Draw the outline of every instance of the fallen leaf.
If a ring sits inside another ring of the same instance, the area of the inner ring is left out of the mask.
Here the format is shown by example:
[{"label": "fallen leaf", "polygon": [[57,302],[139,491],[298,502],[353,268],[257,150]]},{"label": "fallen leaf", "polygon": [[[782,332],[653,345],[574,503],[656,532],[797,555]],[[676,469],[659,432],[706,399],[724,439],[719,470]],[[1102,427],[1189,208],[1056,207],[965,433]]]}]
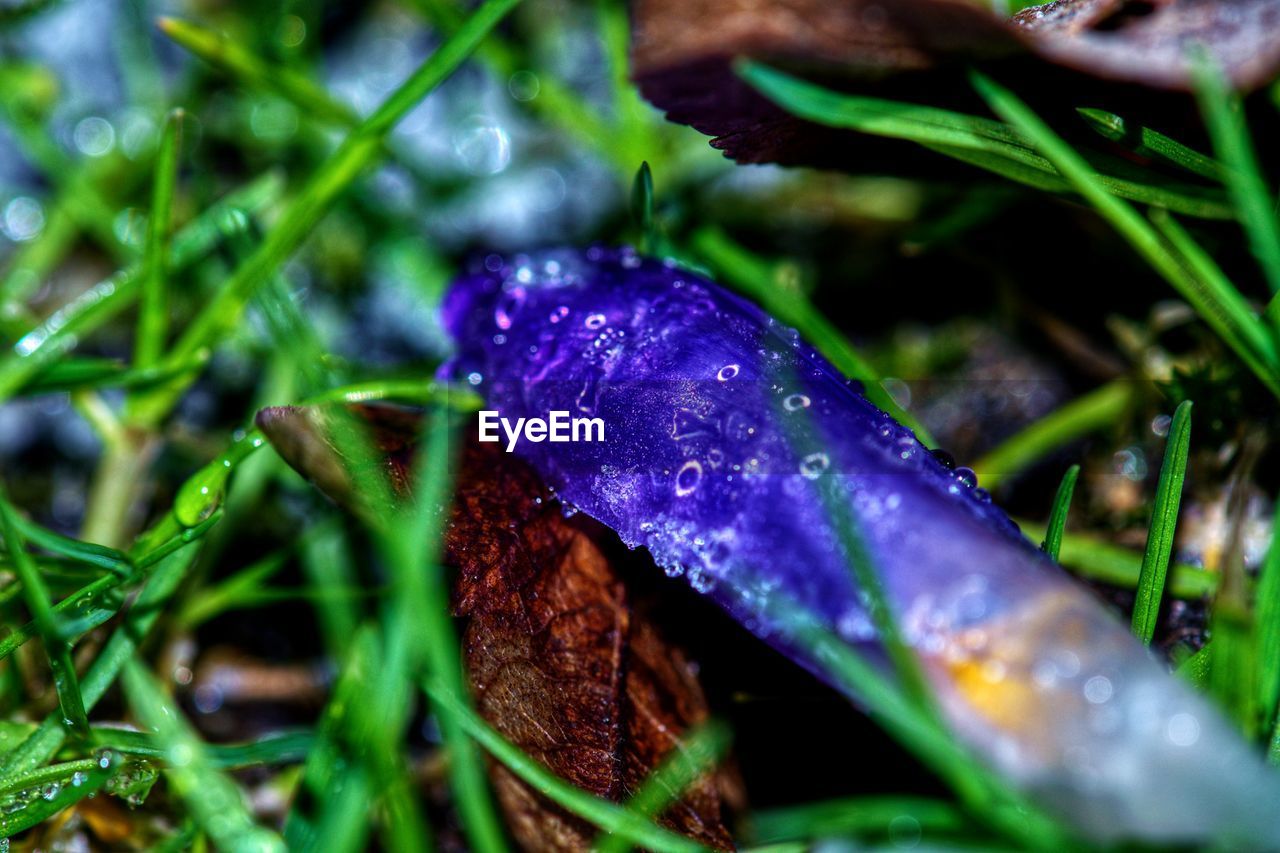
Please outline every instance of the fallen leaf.
[{"label": "fallen leaf", "polygon": [[[582,514],[568,518],[528,465],[492,446],[469,442],[462,450],[452,517],[445,536],[446,560],[459,570],[454,592],[455,612],[467,621],[462,643],[478,712],[502,734],[557,775],[594,794],[619,802],[628,799],[666,755],[679,745],[681,733],[709,718],[705,699],[687,659],[631,607],[624,584],[599,545],[608,532]],[[555,805],[497,763],[490,765],[496,791],[512,833],[524,849],[536,851],[584,850],[590,847],[597,829]],[[326,437],[326,415],[317,409],[264,409],[257,421],[282,456],[341,503],[350,503],[351,492],[343,461]],[[406,410],[380,406],[354,409],[371,424],[380,462],[400,496],[406,495],[421,417]],[[718,777],[705,776],[660,818],[670,828],[711,847],[730,850],[734,844],[724,822]]]}]

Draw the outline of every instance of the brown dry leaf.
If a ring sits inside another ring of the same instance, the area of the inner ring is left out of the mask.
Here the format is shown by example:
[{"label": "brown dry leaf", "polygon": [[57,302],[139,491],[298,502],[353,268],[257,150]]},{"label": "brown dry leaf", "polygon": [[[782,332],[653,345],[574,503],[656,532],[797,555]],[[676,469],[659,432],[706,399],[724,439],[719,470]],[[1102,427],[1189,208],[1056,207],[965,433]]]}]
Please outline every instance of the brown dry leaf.
[{"label": "brown dry leaf", "polygon": [[735,75],[730,63],[739,56],[763,60],[844,88],[935,103],[966,95],[964,75],[956,73],[966,62],[1001,59],[1016,78],[1032,84],[1070,73],[1080,85],[1093,78],[1174,92],[1191,88],[1185,53],[1194,45],[1203,45],[1237,87],[1250,90],[1268,82],[1280,67],[1280,0],[1063,0],[1028,9],[1006,21],[979,0],[633,0],[632,75],[645,96],[673,121],[693,125],[735,160],[842,167],[877,159],[885,143],[794,119],[756,93]]},{"label": "brown dry leaf", "polygon": [[[463,449],[452,519],[445,538],[447,560],[460,571],[455,588],[455,611],[466,619],[463,646],[477,709],[502,734],[559,776],[612,801],[625,801],[679,741],[680,734],[708,718],[707,704],[687,659],[629,606],[625,586],[597,543],[605,531],[581,514],[567,519],[535,474],[519,460],[491,446],[471,442]],[[496,763],[491,766],[495,788],[513,834],[524,849],[538,851],[586,850],[597,833],[594,827],[564,811]],[[341,502],[350,497],[339,460],[324,438],[324,415],[316,410],[266,409],[257,421],[284,458]],[[661,819],[668,827],[709,846],[728,850],[734,846],[723,819],[719,780],[708,777],[698,781]],[[421,418],[391,407],[358,407],[359,416],[371,422],[382,461],[401,494],[405,492]]]}]

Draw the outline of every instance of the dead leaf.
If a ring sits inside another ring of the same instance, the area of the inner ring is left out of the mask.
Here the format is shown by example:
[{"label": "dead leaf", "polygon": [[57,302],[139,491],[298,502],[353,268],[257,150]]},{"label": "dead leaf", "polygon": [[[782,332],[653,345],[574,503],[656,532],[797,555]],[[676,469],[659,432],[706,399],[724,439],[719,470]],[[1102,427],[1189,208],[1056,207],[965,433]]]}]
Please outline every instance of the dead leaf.
[{"label": "dead leaf", "polygon": [[[454,592],[455,612],[467,620],[462,644],[478,711],[502,734],[561,777],[590,792],[617,802],[625,801],[679,742],[680,734],[708,718],[707,704],[687,659],[631,608],[624,584],[598,543],[608,532],[581,514],[567,519],[547,489],[524,463],[492,446],[469,442],[462,452],[453,513],[445,539],[447,560],[459,570]],[[538,851],[586,850],[597,830],[554,804],[496,763],[491,768],[496,791],[514,836],[526,850]],[[317,410],[267,409],[257,421],[284,458],[342,502],[350,500],[349,484],[325,434],[325,416]],[[732,849],[733,841],[725,825],[717,778],[700,779],[661,819],[668,827],[713,848]],[[404,495],[420,421],[416,414],[389,407],[357,407],[360,417],[371,422],[383,465]]]},{"label": "dead leaf", "polygon": [[[890,158],[890,143],[797,120],[766,100],[737,77],[730,63],[739,56],[759,59],[846,90],[937,104],[972,99],[961,69],[974,61],[997,62],[1024,90],[1099,91],[1090,81],[1184,92],[1191,88],[1185,53],[1194,45],[1204,45],[1236,87],[1249,91],[1268,82],[1280,66],[1280,0],[1063,0],[1028,9],[1008,20],[997,17],[985,2],[967,0],[633,0],[632,75],[644,95],[670,118],[713,137],[712,144],[736,160],[865,169]],[[1185,100],[1176,109],[1187,112]]]}]

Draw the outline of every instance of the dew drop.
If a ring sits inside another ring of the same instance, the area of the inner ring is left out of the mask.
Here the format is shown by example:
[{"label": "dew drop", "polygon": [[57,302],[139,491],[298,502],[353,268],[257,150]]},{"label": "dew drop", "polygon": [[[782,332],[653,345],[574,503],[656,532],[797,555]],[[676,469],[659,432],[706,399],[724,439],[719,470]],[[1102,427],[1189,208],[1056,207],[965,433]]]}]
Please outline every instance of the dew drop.
[{"label": "dew drop", "polygon": [[729,364],[721,368],[717,374],[717,379],[723,383],[737,376],[740,370],[739,364]]},{"label": "dew drop", "polygon": [[810,480],[816,480],[829,467],[830,461],[826,453],[818,452],[805,456],[801,461],[799,468],[801,474],[806,478]]},{"label": "dew drop", "polygon": [[949,470],[956,470],[956,462],[953,456],[948,452],[942,449],[934,449],[930,451],[934,458],[938,460],[943,466]]},{"label": "dew drop", "polygon": [[959,467],[954,470],[955,478],[966,486],[973,489],[977,484],[977,474],[971,468],[963,467]]},{"label": "dew drop", "polygon": [[606,322],[606,318],[604,314],[598,313],[593,313],[586,317],[584,325],[589,329],[598,329],[604,326]]},{"label": "dew drop", "polygon": [[695,491],[702,476],[702,465],[695,460],[689,460],[677,472],[675,484],[675,493],[677,497],[684,497]]},{"label": "dew drop", "polygon": [[810,398],[803,394],[792,394],[785,398],[783,402],[784,409],[790,412],[809,407],[811,403]]}]

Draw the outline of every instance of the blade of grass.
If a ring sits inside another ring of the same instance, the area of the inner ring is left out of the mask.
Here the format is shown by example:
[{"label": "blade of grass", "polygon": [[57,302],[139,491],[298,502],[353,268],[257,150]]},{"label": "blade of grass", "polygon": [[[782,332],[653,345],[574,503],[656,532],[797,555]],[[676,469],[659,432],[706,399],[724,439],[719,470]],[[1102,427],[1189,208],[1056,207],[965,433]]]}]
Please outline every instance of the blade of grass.
[{"label": "blade of grass", "polygon": [[[449,505],[453,477],[450,448],[454,425],[448,411],[434,420],[423,441],[416,467],[413,507],[403,526],[388,542],[393,551],[400,597],[408,608],[404,618],[420,629],[410,640],[423,642],[428,673],[456,697],[467,697],[468,682],[462,667],[462,653],[449,613],[449,596],[444,567],[438,560],[443,548],[443,519],[438,508]],[[482,757],[474,742],[450,714],[440,715],[441,730],[450,755],[450,771],[459,810],[473,848],[479,851],[500,851],[506,848],[504,836],[490,793]]]},{"label": "blade of grass", "polygon": [[[0,360],[0,401],[7,399],[85,336],[127,308],[137,298],[140,287],[141,265],[134,264],[104,280],[57,310],[24,335]],[[270,204],[278,197],[283,185],[278,175],[268,174],[231,193],[212,205],[175,235],[172,242],[172,272],[178,272],[212,250],[222,237],[220,224],[231,210],[256,210]],[[182,359],[172,359],[173,366]]]},{"label": "blade of grass", "polygon": [[1042,546],[1046,554],[1054,561],[1058,561],[1064,531],[1074,490],[1081,467],[1077,464],[1069,467],[1062,479],[1056,493]]},{"label": "blade of grass", "polygon": [[[1073,183],[1058,184],[1066,174],[1032,142],[1032,136],[1016,126],[930,106],[838,93],[753,61],[739,63],[739,74],[769,99],[797,116],[825,125],[919,143],[947,154],[961,150],[975,155],[968,162],[1044,189],[1068,190]],[[1211,218],[1230,218],[1230,209],[1215,190],[1194,186],[1149,184],[1102,172],[1094,177],[1112,194],[1144,203],[1161,205],[1189,215]]]},{"label": "blade of grass", "polygon": [[[1249,136],[1243,106],[1238,96],[1229,91],[1224,75],[1202,48],[1197,47],[1189,52],[1190,69],[1198,103],[1216,153],[1224,165],[1223,178],[1234,203],[1236,214],[1248,237],[1253,253],[1261,267],[1273,294],[1280,294],[1280,227],[1274,209],[1274,200],[1265,183]],[[1273,300],[1267,312],[1273,323],[1280,322],[1280,302]]]},{"label": "blade of grass", "polygon": [[1119,379],[1106,384],[1076,399],[1029,425],[990,451],[972,466],[980,482],[989,490],[997,488],[1054,450],[1091,433],[1115,424],[1138,392],[1134,382]]},{"label": "blade of grass", "polygon": [[1215,160],[1165,135],[1145,126],[1132,127],[1123,117],[1104,110],[1091,108],[1078,108],[1077,111],[1089,126],[1105,138],[1125,145],[1136,154],[1160,160],[1179,167],[1209,180],[1220,181],[1223,176],[1222,165]]},{"label": "blade of grass", "polygon": [[1280,664],[1280,534],[1280,501],[1278,499],[1272,528],[1273,538],[1261,570],[1255,593],[1255,614],[1257,658],[1260,668],[1258,676],[1259,704],[1263,714],[1264,731],[1280,721]]},{"label": "blade of grass", "polygon": [[[1024,132],[1044,155],[1077,190],[1148,263],[1194,306],[1214,293],[1213,282],[1200,282],[1191,266],[1127,203],[1111,194],[1088,164],[1063,140],[1011,92],[984,75],[973,71],[971,78],[973,85],[997,114]],[[1280,397],[1280,366],[1266,361],[1264,355],[1256,352],[1247,357],[1236,350],[1272,393]],[[1206,321],[1217,331],[1218,325],[1206,314]],[[1225,338],[1226,343],[1235,349],[1239,342]],[[1260,360],[1266,369],[1258,368]]]},{"label": "blade of grass", "polygon": [[0,846],[7,847],[9,837],[43,822],[85,798],[92,797],[102,788],[117,770],[117,762],[105,754],[100,758],[83,759],[44,767],[29,773],[8,777],[0,787],[0,798],[7,804],[0,814]]},{"label": "blade of grass", "polygon": [[[205,756],[210,766],[222,770],[233,770],[256,766],[290,764],[305,759],[317,740],[311,731],[300,730],[267,734],[249,742],[230,744],[204,744]],[[101,746],[121,753],[142,757],[163,759],[168,757],[168,748],[164,742],[147,733],[107,727],[94,727],[95,738]]]},{"label": "blade of grass", "polygon": [[201,59],[225,71],[246,86],[277,93],[297,106],[310,116],[321,121],[353,128],[361,120],[355,110],[337,100],[307,76],[286,66],[267,62],[232,38],[189,21],[168,17],[159,17],[155,25],[169,38]]},{"label": "blade of grass", "polygon": [[[1141,570],[1142,556],[1136,552],[1086,534],[1064,533],[1059,562],[1083,577],[1127,589],[1136,588]],[[1185,600],[1201,599],[1213,594],[1219,584],[1219,574],[1199,567],[1183,564],[1170,565],[1166,587],[1170,595]],[[1026,536],[1044,541],[1048,532],[1047,527],[1027,519],[1015,519]]]},{"label": "blade of grass", "polygon": [[1192,401],[1184,401],[1175,410],[1158,481],[1152,517],[1137,586],[1132,622],[1133,633],[1146,645],[1150,644],[1155,630],[1172,550],[1189,450]]},{"label": "blade of grass", "polygon": [[652,175],[648,162],[644,160],[637,171],[632,184],[630,203],[630,211],[633,223],[639,232],[638,249],[643,254],[651,254],[656,243],[654,232],[653,197],[654,190]]},{"label": "blade of grass", "polygon": [[757,842],[768,844],[797,840],[815,840],[825,838],[854,836],[863,839],[888,839],[892,822],[901,818],[910,818],[922,832],[922,841],[941,835],[971,831],[975,828],[969,818],[954,803],[917,797],[877,796],[826,801],[757,812],[751,816]]},{"label": "blade of grass", "polygon": [[282,569],[290,555],[288,549],[274,552],[231,575],[220,583],[207,587],[198,598],[191,598],[174,619],[176,626],[183,630],[190,631],[217,615],[240,606],[262,588],[263,583]]},{"label": "blade of grass", "polygon": [[143,253],[138,326],[134,355],[134,366],[138,368],[152,368],[158,361],[163,350],[168,329],[169,311],[167,292],[169,274],[168,263],[171,242],[172,208],[179,164],[183,110],[175,109],[168,115],[162,134],[154,172],[152,199]]},{"label": "blade of grass", "polygon": [[[354,587],[355,572],[348,537],[340,525],[325,525],[314,535],[304,539],[300,551],[303,570],[310,582],[320,590],[340,590]],[[333,660],[343,660],[348,645],[356,630],[360,616],[349,599],[326,596],[318,600],[317,615],[326,648]]]},{"label": "blade of grass", "polygon": [[1259,443],[1246,438],[1229,485],[1226,514],[1229,526],[1223,556],[1222,580],[1212,604],[1208,631],[1212,640],[1207,647],[1210,651],[1208,692],[1237,724],[1246,738],[1251,740],[1261,733],[1264,714],[1259,702],[1262,663],[1258,659],[1258,634],[1244,555],[1244,530],[1252,468],[1260,451]]},{"label": "blade of grass", "polygon": [[[222,335],[235,324],[257,288],[267,281],[295,251],[345,190],[379,158],[385,136],[416,105],[454,72],[503,18],[518,4],[519,0],[487,0],[468,18],[467,22],[386,99],[374,113],[351,132],[334,153],[316,171],[284,211],[255,252],[238,268],[177,340],[168,357],[174,361],[184,361],[203,348],[213,346]],[[139,413],[156,423],[185,391],[186,383],[175,383],[155,390],[139,401]]]},{"label": "blade of grass", "polygon": [[71,650],[50,600],[47,588],[31,557],[27,552],[16,521],[16,512],[0,489],[0,524],[18,580],[22,586],[23,598],[41,637],[53,676],[62,715],[62,723],[80,738],[88,738],[89,732],[85,704],[76,670],[71,655]]},{"label": "blade of grass", "polygon": [[[196,556],[196,547],[188,543],[185,549],[180,549],[164,558],[133,604],[124,624],[113,633],[81,681],[81,690],[86,709],[91,709],[115,682],[120,670],[150,630],[166,602],[185,576]],[[51,715],[18,747],[0,761],[0,782],[12,773],[28,771],[39,766],[53,756],[65,741],[66,732],[58,715]]]},{"label": "blade of grass", "polygon": [[174,793],[183,799],[189,812],[220,849],[232,851],[244,850],[281,851],[285,849],[278,836],[254,822],[235,783],[216,768],[208,758],[204,744],[178,710],[172,706],[153,677],[141,664],[131,659],[125,663],[122,673],[123,686],[131,708],[141,723],[152,731],[164,749],[166,762],[164,772]]},{"label": "blade of grass", "polygon": [[1167,211],[1152,208],[1148,218],[1194,273],[1190,288],[1182,294],[1206,322],[1239,356],[1255,374],[1275,373],[1275,365],[1280,362],[1276,341],[1214,260]]},{"label": "blade of grass", "polygon": [[[711,772],[728,749],[731,738],[729,729],[721,724],[710,722],[684,734],[663,761],[650,775],[625,805],[631,811],[650,818],[661,816],[666,809],[681,798],[684,792],[699,779]],[[623,853],[632,848],[626,839],[606,835],[596,839],[594,847],[599,853]]]},{"label": "blade of grass", "polygon": [[99,391],[111,388],[131,389],[156,385],[183,374],[200,371],[208,360],[204,353],[191,363],[131,370],[115,359],[91,357],[83,358],[68,357],[50,364],[17,390],[18,395],[32,396],[56,393],[94,390]]}]

